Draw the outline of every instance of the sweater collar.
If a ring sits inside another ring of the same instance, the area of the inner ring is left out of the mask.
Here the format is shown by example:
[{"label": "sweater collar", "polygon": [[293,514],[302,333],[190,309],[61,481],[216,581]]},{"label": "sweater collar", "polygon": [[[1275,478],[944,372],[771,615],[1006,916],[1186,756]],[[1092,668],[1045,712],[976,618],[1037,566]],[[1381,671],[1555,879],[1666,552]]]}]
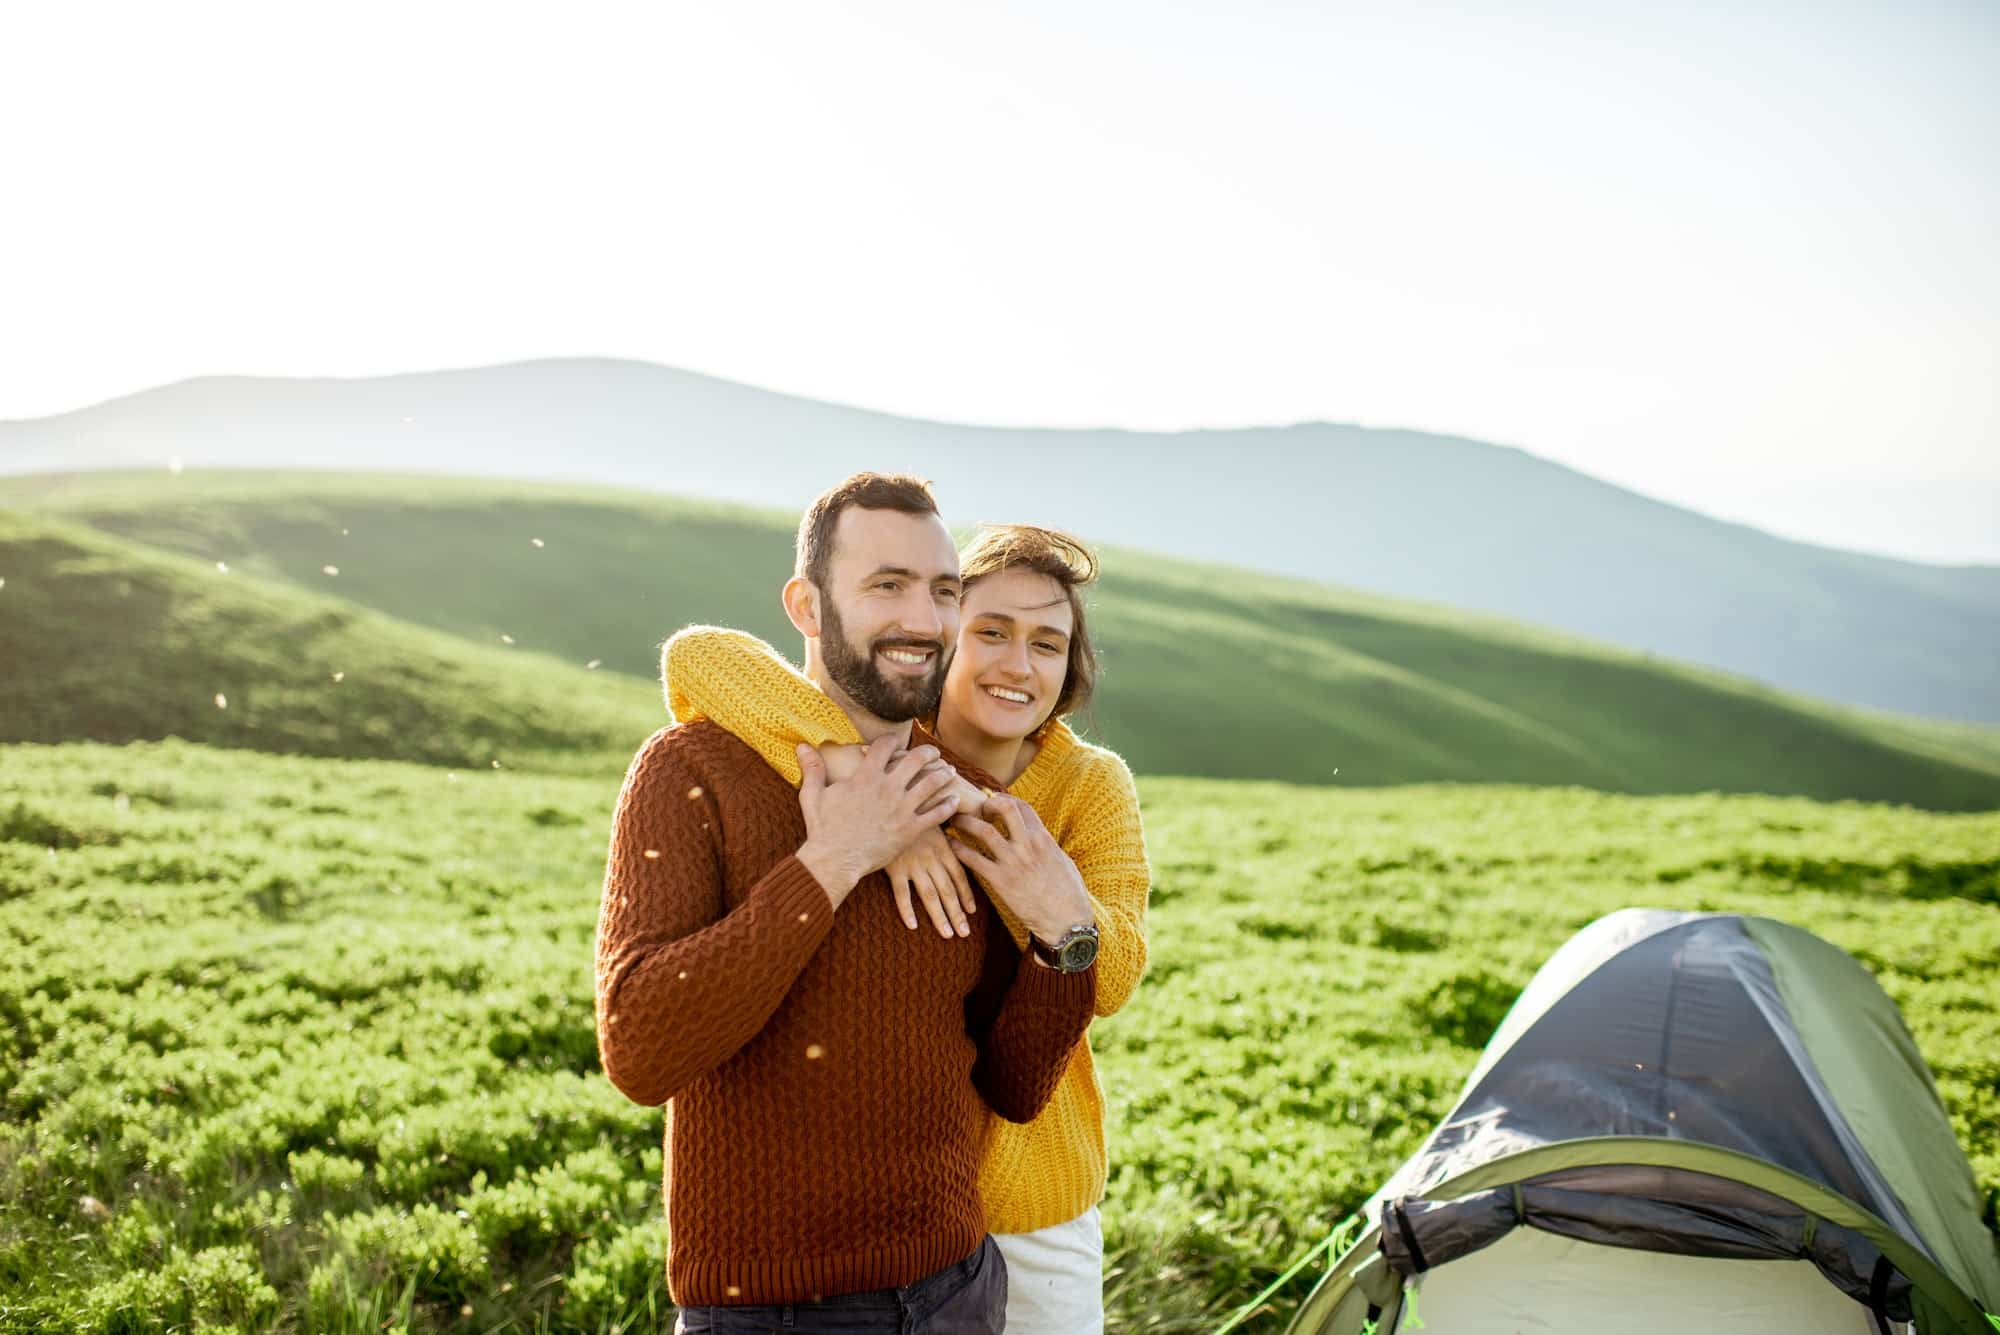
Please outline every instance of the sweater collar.
[{"label": "sweater collar", "polygon": [[1002,788],[998,778],[986,772],[951,750],[936,734],[934,719],[923,719],[913,723],[910,740],[910,746],[929,745],[936,747],[945,761],[959,771],[962,776],[979,787],[990,791]]},{"label": "sweater collar", "polygon": [[1064,773],[1083,744],[1062,719],[1053,719],[1039,732],[1037,753],[1007,791],[1034,806],[1039,806],[1041,799],[1062,782]]}]

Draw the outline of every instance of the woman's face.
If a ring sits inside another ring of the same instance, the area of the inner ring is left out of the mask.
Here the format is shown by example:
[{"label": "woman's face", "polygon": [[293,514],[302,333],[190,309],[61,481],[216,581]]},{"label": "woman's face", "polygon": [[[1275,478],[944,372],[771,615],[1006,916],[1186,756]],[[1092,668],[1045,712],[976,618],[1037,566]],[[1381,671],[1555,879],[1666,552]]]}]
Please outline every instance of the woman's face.
[{"label": "woman's face", "polygon": [[986,736],[1011,739],[1027,737],[1049,718],[1065,681],[1074,616],[1067,594],[1054,578],[1029,570],[1008,570],[982,578],[966,590],[961,605],[961,631],[944,686],[942,708]]}]

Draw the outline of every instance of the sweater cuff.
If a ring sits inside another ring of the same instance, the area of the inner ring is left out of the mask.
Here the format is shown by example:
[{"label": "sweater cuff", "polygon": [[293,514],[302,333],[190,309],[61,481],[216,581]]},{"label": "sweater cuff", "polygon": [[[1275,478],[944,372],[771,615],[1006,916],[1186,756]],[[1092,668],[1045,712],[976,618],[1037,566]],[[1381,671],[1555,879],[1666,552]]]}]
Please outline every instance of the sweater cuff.
[{"label": "sweater cuff", "polygon": [[1068,973],[1038,963],[1030,950],[1022,951],[1017,967],[1012,989],[1012,997],[1023,1003],[1061,1008],[1079,1004],[1086,1013],[1093,1007],[1097,980],[1097,968],[1095,960],[1089,968]]},{"label": "sweater cuff", "polygon": [[810,936],[816,942],[830,930],[833,922],[833,908],[829,895],[816,878],[794,854],[772,867],[752,889],[750,896],[778,917],[800,936]]}]

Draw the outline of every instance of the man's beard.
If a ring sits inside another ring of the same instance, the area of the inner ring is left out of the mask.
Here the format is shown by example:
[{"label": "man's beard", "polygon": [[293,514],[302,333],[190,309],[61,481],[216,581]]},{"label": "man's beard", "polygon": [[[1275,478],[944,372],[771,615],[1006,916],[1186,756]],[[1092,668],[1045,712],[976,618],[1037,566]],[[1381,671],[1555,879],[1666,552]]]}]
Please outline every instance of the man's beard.
[{"label": "man's beard", "polygon": [[[859,651],[850,643],[831,597],[823,597],[823,622],[820,648],[822,660],[831,679],[857,706],[885,722],[898,722],[934,715],[939,707],[948,660],[941,642],[898,636],[880,637]],[[886,677],[875,662],[876,652],[891,646],[934,651],[932,670],[921,677]]]}]

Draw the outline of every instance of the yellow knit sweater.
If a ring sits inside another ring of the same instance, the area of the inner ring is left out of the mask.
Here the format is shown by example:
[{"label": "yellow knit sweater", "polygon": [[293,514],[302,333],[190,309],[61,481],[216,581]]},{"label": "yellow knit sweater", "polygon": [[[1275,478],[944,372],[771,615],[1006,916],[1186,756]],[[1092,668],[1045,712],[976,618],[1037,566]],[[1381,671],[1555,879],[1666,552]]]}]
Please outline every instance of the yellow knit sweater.
[{"label": "yellow knit sweater", "polygon": [[[1042,730],[1039,751],[1008,791],[1031,805],[1078,868],[1094,906],[1101,944],[1097,960],[1096,1014],[1109,1015],[1122,1008],[1135,989],[1146,963],[1145,913],[1150,880],[1136,793],[1130,771],[1116,754],[1082,741],[1057,719]],[[861,742],[849,718],[818,686],[757,637],[724,628],[693,625],[675,634],[663,648],[662,669],[668,707],[677,722],[707,717],[750,745],[794,785],[800,781],[795,745]],[[1105,1187],[1104,1099],[1086,1036],[1076,1047],[1053,1097],[1039,1116],[1023,1126],[992,1118],[979,1186],[991,1232],[1026,1232],[1072,1220],[1102,1199]],[[1026,932],[1018,920],[995,904],[1017,944],[1025,947]]]}]

